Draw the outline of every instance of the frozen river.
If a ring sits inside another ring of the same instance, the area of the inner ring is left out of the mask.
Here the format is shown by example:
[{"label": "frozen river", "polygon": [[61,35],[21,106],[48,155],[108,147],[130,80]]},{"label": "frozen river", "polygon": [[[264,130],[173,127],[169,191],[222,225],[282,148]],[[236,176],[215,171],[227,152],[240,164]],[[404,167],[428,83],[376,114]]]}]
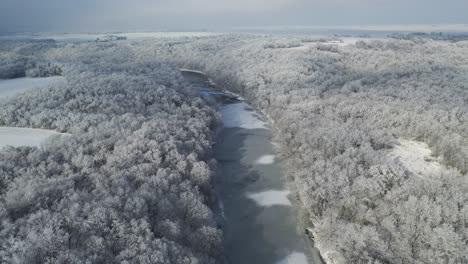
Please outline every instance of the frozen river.
[{"label": "frozen river", "polygon": [[[272,141],[272,134],[267,122],[244,101],[232,100],[221,100],[219,107],[224,126],[218,135],[217,142],[214,148],[214,154],[219,163],[220,173],[217,178],[217,188],[224,215],[223,228],[225,243],[225,252],[228,262],[234,264],[292,264],[319,263],[311,256],[308,244],[302,230],[298,230],[295,210],[281,170],[280,162],[275,157]],[[206,77],[199,73],[183,72],[184,76],[191,82],[192,86],[204,93],[210,90],[210,85]]]}]

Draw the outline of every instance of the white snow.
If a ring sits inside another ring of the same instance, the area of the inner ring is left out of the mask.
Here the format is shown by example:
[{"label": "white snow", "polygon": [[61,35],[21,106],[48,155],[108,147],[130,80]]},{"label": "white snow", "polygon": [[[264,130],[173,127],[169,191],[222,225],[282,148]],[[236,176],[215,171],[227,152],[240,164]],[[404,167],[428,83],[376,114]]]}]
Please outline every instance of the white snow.
[{"label": "white snow", "polygon": [[210,78],[208,78],[208,81],[210,85],[215,86],[216,86],[216,83]]},{"label": "white snow", "polygon": [[[189,72],[205,75],[206,77],[206,74],[204,72],[196,70],[189,69],[185,68],[178,69],[181,70],[179,71],[185,72]],[[208,81],[210,85],[215,86],[216,86],[216,83],[210,78],[208,78]]]},{"label": "white snow", "polygon": [[56,77],[34,78],[26,78],[10,79],[6,80],[0,79],[0,98],[4,98],[13,96],[17,94],[25,92],[32,89],[42,88],[52,84],[65,81],[65,77],[55,76]]},{"label": "white snow", "polygon": [[276,263],[277,264],[306,264],[308,263],[306,255],[303,253],[297,252],[293,252],[293,253],[289,255],[284,259]]},{"label": "white snow", "polygon": [[314,47],[320,45],[334,45],[342,47],[356,44],[356,42],[361,41],[367,42],[376,40],[385,41],[387,40],[384,38],[370,38],[350,37],[340,37],[340,39],[338,40],[332,40],[325,42],[303,42],[302,41],[301,46],[298,47],[286,48],[286,50],[306,50],[312,47]]},{"label": "white snow", "polygon": [[305,42],[301,43],[301,46],[297,47],[288,48],[286,49],[297,50],[306,50],[312,47],[319,45],[331,45],[344,46],[355,43],[347,41],[348,42],[333,41],[329,41],[327,42]]},{"label": "white snow", "polygon": [[323,251],[319,249],[319,253],[320,252],[323,259],[326,264],[345,264],[346,262],[342,254],[335,250],[333,250]]},{"label": "white snow", "polygon": [[222,115],[222,119],[225,127],[238,127],[248,129],[267,129],[266,122],[262,121],[254,111],[248,110],[249,105],[244,102],[239,102],[241,103],[228,104],[221,107],[220,111]]},{"label": "white snow", "polygon": [[0,127],[0,148],[7,146],[11,146],[15,147],[22,146],[38,146],[48,138],[54,135],[70,135],[68,134],[61,133],[54,131],[50,130],[38,129],[25,128],[9,127]]},{"label": "white snow", "polygon": [[448,171],[448,169],[440,163],[440,159],[432,156],[432,152],[429,147],[426,143],[412,140],[403,139],[399,139],[399,145],[396,145],[391,151],[389,155],[393,158],[399,160],[406,168],[408,170],[417,176],[422,177],[426,177],[437,176],[446,171]]},{"label": "white snow", "polygon": [[189,69],[183,68],[179,69],[180,71],[185,72],[190,72],[199,74],[204,75],[205,75],[205,73],[201,71]]},{"label": "white snow", "polygon": [[265,165],[269,164],[273,164],[274,162],[274,158],[276,157],[273,155],[264,155],[262,156],[254,162],[257,164]]},{"label": "white snow", "polygon": [[248,193],[247,196],[250,199],[254,200],[257,204],[261,206],[268,207],[272,206],[279,205],[291,206],[291,203],[287,196],[291,193],[289,191],[271,190],[268,191],[261,192],[255,193]]},{"label": "white snow", "polygon": [[[246,102],[238,102],[240,103],[229,104],[223,105],[220,109],[224,126],[225,127],[238,127],[248,129],[267,129],[266,122],[261,120],[255,112],[256,111],[248,110],[250,107]],[[245,99],[237,94],[227,91],[222,92],[224,93],[214,92],[202,92],[205,94],[227,94],[237,98],[241,101]],[[205,75],[205,73],[201,71],[184,68],[181,68],[180,71],[187,72],[191,72],[200,74]],[[210,79],[208,81],[214,85],[214,82]]]}]

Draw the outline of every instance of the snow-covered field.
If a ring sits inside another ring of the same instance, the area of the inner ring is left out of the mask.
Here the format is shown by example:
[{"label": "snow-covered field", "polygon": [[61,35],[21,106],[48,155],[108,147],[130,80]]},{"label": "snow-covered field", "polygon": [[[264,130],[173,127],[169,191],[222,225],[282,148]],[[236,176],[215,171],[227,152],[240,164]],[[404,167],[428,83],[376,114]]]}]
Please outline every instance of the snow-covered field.
[{"label": "snow-covered field", "polygon": [[247,197],[255,201],[258,205],[262,206],[267,207],[278,205],[291,206],[291,203],[287,196],[291,193],[289,191],[269,190],[270,191],[266,191],[257,193],[249,193],[248,192]]},{"label": "snow-covered field", "polygon": [[4,80],[0,79],[0,99],[10,97],[23,92],[33,89],[42,88],[52,84],[65,81],[65,77],[55,76],[56,77],[36,78],[24,78],[12,79]]},{"label": "snow-covered field", "polygon": [[339,40],[332,40],[324,42],[309,42],[305,41],[301,42],[301,46],[297,47],[288,48],[286,49],[293,50],[306,50],[309,48],[319,45],[329,45],[344,46],[353,45],[357,43],[355,42],[362,41],[370,41],[377,40],[384,41],[387,39],[383,38],[370,38],[350,37],[340,37]]},{"label": "snow-covered field", "polygon": [[[21,146],[38,146],[48,138],[54,135],[68,135],[49,130],[27,128],[7,127],[0,127],[0,148],[7,146],[12,146],[16,147]],[[0,80],[0,99],[9,98],[32,89],[38,89],[46,87],[49,85],[66,81],[64,77],[56,76],[57,77],[35,78],[23,78],[4,80]]]},{"label": "snow-covered field", "polygon": [[394,147],[390,153],[390,156],[395,159],[397,159],[405,166],[407,170],[411,172],[415,175],[419,177],[424,177],[424,178],[437,176],[444,172],[448,172],[450,170],[448,168],[440,163],[440,159],[432,156],[432,152],[429,147],[426,143],[422,142],[404,139],[400,139],[399,144]]},{"label": "snow-covered field", "polygon": [[229,104],[223,106],[220,110],[222,115],[222,119],[225,127],[238,127],[248,129],[267,129],[266,122],[262,121],[255,112],[249,109],[249,105],[244,102]]},{"label": "snow-covered field", "polygon": [[28,128],[6,127],[0,127],[0,148],[7,146],[11,146],[15,147],[22,146],[39,146],[48,138],[55,135],[62,136],[70,135],[56,132],[51,130],[35,129]]}]

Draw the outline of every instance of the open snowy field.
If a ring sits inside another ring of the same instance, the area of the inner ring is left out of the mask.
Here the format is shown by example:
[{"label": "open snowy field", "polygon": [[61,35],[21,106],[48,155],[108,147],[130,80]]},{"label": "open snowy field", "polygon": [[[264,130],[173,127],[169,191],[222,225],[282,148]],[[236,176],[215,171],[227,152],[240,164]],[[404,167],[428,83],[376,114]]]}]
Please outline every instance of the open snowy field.
[{"label": "open snowy field", "polygon": [[22,93],[32,89],[42,88],[52,84],[65,81],[65,77],[55,76],[54,77],[36,78],[22,78],[3,80],[0,79],[0,99],[10,97],[20,93]]},{"label": "open snowy field", "polygon": [[264,45],[264,48],[271,49],[275,49],[279,51],[299,50],[300,51],[307,50],[311,48],[315,48],[318,46],[328,46],[343,47],[347,46],[354,45],[358,42],[385,41],[389,38],[367,37],[332,37],[324,35],[298,35],[296,36],[292,36],[288,38],[280,37],[272,37],[269,44]]},{"label": "open snowy field", "polygon": [[440,159],[433,156],[432,152],[427,144],[423,142],[413,141],[415,140],[400,139],[399,144],[394,147],[390,153],[391,157],[400,161],[405,167],[409,171],[415,175],[419,177],[425,178],[429,177],[429,178],[437,176],[450,171],[450,169],[440,163]]},{"label": "open snowy field", "polygon": [[295,50],[306,50],[309,48],[319,45],[328,45],[347,46],[345,45],[355,44],[358,40],[358,38],[352,38],[354,39],[348,38],[347,38],[346,42],[343,40],[336,41],[318,42],[301,42],[300,46],[296,47],[291,47],[286,49]]},{"label": "open snowy field", "polygon": [[47,139],[52,136],[57,135],[61,136],[68,135],[51,130],[37,129],[26,128],[6,127],[0,127],[0,148],[7,146],[19,147],[20,146],[34,146],[38,147]]}]

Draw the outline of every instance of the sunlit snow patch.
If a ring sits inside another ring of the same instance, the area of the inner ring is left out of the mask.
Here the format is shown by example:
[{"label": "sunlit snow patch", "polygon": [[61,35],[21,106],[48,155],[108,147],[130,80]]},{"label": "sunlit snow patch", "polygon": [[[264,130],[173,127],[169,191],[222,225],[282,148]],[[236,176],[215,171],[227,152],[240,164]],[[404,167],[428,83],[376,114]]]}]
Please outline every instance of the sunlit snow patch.
[{"label": "sunlit snow patch", "polygon": [[280,205],[291,206],[291,202],[289,200],[287,196],[288,196],[290,192],[288,191],[281,191],[269,190],[271,191],[267,191],[256,193],[249,193],[248,192],[247,197],[255,201],[258,205],[262,206],[267,207],[278,205]]},{"label": "sunlit snow patch", "polygon": [[273,155],[264,155],[262,156],[258,159],[257,159],[255,163],[258,164],[265,165],[269,164],[273,164],[274,162],[274,160],[275,156]]},{"label": "sunlit snow patch", "polygon": [[276,263],[277,264],[306,264],[308,263],[306,255],[303,253],[297,252],[293,252],[293,253],[289,255],[284,259]]},{"label": "sunlit snow patch", "polygon": [[7,146],[11,146],[15,147],[22,146],[38,146],[48,138],[54,135],[70,135],[57,132],[51,130],[35,129],[27,128],[5,127],[0,127],[0,148]]},{"label": "sunlit snow patch", "polygon": [[20,93],[22,93],[32,89],[41,88],[45,87],[49,85],[64,81],[65,79],[64,77],[56,76],[55,77],[35,78],[21,78],[4,80],[0,80],[0,98],[10,97]]},{"label": "sunlit snow patch", "polygon": [[238,127],[248,129],[263,129],[267,128],[265,122],[259,119],[257,115],[254,111],[248,110],[249,105],[243,102],[239,102],[241,103],[228,104],[221,107],[222,119],[225,127]]},{"label": "sunlit snow patch", "polygon": [[413,141],[414,140],[399,139],[399,145],[396,145],[389,154],[392,158],[397,159],[411,172],[417,176],[422,177],[428,177],[435,176],[449,170],[440,163],[440,159],[432,156],[432,152],[427,144],[423,142]]}]

